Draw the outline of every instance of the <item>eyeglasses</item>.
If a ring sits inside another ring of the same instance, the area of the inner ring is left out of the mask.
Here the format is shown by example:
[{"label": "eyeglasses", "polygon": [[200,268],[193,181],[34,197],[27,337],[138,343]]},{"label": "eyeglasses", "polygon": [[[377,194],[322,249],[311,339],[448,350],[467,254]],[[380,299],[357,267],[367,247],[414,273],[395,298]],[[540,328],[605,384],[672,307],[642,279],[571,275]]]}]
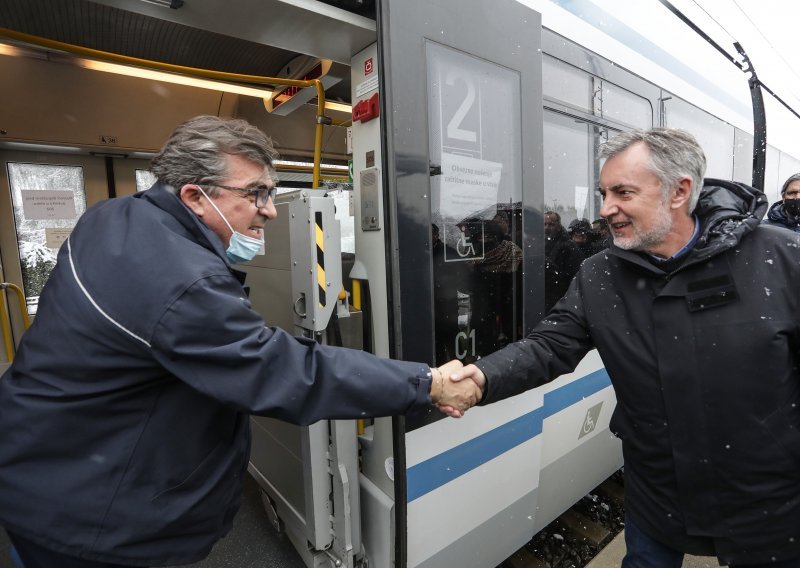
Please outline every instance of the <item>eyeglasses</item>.
[{"label": "eyeglasses", "polygon": [[208,188],[214,187],[227,190],[241,192],[242,196],[249,199],[251,195],[254,199],[253,203],[259,208],[265,207],[270,199],[274,200],[277,190],[275,186],[269,187],[263,186],[252,188],[242,188],[217,184],[201,186]]}]

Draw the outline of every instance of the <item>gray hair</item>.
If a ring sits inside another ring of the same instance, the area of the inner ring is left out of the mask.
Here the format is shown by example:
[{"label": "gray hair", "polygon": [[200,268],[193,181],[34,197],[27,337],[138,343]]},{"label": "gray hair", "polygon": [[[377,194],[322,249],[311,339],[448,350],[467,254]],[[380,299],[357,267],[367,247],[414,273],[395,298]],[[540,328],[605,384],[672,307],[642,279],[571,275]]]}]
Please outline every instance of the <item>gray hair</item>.
[{"label": "gray hair", "polygon": [[[176,128],[161,150],[152,160],[150,169],[160,182],[167,184],[175,191],[186,184],[213,185],[221,183],[228,177],[226,155],[238,155],[264,166],[270,175],[274,177],[273,162],[278,156],[269,137],[254,126],[242,119],[225,119],[214,116],[198,116],[187,121]],[[215,188],[208,191],[213,196],[219,195],[220,190]]]},{"label": "gray hair", "polygon": [[637,130],[621,133],[599,147],[599,158],[610,158],[626,150],[635,143],[642,142],[648,147],[650,153],[648,168],[660,181],[664,199],[669,195],[670,190],[674,188],[681,177],[690,176],[693,182],[688,211],[690,215],[694,210],[701,192],[706,169],[706,158],[702,149],[692,134],[683,130],[663,128],[655,128],[647,130]]},{"label": "gray hair", "polygon": [[796,173],[796,174],[791,175],[784,183],[781,190],[781,195],[782,197],[785,193],[788,187],[792,182],[800,180],[800,173]]}]

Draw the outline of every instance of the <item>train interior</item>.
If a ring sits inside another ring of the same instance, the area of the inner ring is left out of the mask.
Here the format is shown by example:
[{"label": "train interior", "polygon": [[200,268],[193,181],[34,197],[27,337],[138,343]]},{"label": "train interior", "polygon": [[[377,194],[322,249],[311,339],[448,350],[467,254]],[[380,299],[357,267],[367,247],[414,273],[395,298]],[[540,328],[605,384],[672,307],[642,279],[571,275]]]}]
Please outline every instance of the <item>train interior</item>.
[{"label": "train interior", "polygon": [[[503,0],[491,11],[452,0],[362,2],[302,0],[4,0],[0,5],[0,71],[6,82],[0,114],[0,259],[2,341],[0,372],[10,364],[61,246],[85,209],[100,201],[145,190],[154,182],[147,165],[177,124],[200,114],[245,118],[272,137],[279,152],[278,218],[268,226],[266,253],[246,265],[253,304],[269,324],[324,342],[435,364],[456,358],[469,362],[523,336],[543,315],[562,285],[548,277],[544,212],[557,212],[563,230],[575,219],[597,220],[599,208],[597,146],[617,131],[663,125],[690,128],[709,152],[709,176],[750,181],[753,136],[547,28],[535,11],[513,0]],[[495,566],[622,465],[619,444],[607,428],[616,400],[599,356],[592,351],[575,371],[544,387],[470,413],[459,422],[430,413],[419,416],[322,422],[303,429],[260,416],[252,419],[254,438],[243,524],[200,566],[257,565],[273,554],[276,566]],[[768,147],[768,186],[800,169],[800,160]],[[291,83],[319,79],[325,105],[315,88]],[[327,275],[318,280],[320,241]],[[485,28],[503,40],[481,43]]]},{"label": "train interior", "polygon": [[[220,14],[218,2],[191,2],[181,9],[144,3],[129,11],[130,3],[76,2],[9,2],[0,7],[0,27],[52,42],[45,45],[4,37],[0,42],[0,65],[4,76],[16,86],[3,99],[0,157],[3,161],[0,206],[0,281],[7,284],[2,304],[4,348],[0,369],[6,369],[29,322],[35,318],[39,292],[55,262],[56,252],[84,210],[99,201],[146,190],[154,180],[148,170],[150,159],[178,124],[198,114],[244,118],[271,135],[282,159],[277,166],[282,195],[312,188],[317,108],[316,90],[307,89],[281,109],[265,106],[277,84],[254,85],[247,95],[229,91],[237,88],[215,83],[178,84],[172,74],[134,76],[122,65],[103,60],[105,72],[90,66],[100,60],[67,51],[72,46],[188,67],[239,74],[294,79],[319,74],[324,82],[328,121],[320,145],[321,183],[336,200],[352,248],[352,216],[349,212],[347,128],[350,122],[350,57],[375,41],[375,23],[362,15],[319,3],[317,10],[305,10],[274,1],[254,12],[243,9]],[[270,524],[261,487],[250,476],[234,531],[203,565],[305,566],[294,546]],[[269,257],[281,267],[263,269],[282,290],[289,317],[272,309],[269,323],[293,330],[289,282],[278,254],[284,245],[288,254],[287,224],[273,231],[276,254]],[[23,201],[36,189],[39,193],[35,212]],[[259,274],[253,274],[250,283],[259,299],[267,290],[258,287]],[[333,197],[324,204],[333,224]],[[13,566],[4,553],[1,566]]]}]

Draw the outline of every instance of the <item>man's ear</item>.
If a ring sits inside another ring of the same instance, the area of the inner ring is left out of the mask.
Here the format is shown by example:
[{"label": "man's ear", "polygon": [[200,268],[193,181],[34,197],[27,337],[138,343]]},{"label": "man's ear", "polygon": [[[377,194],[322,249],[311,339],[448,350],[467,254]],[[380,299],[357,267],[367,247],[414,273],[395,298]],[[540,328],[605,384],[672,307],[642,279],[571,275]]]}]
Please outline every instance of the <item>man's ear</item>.
[{"label": "man's ear", "polygon": [[203,217],[206,209],[204,200],[203,199],[204,195],[199,189],[197,185],[192,184],[188,184],[181,187],[179,191],[179,196],[182,202],[199,217]]},{"label": "man's ear", "polygon": [[693,178],[686,176],[679,179],[675,190],[670,201],[670,207],[673,209],[678,209],[686,207],[690,200],[692,194]]}]

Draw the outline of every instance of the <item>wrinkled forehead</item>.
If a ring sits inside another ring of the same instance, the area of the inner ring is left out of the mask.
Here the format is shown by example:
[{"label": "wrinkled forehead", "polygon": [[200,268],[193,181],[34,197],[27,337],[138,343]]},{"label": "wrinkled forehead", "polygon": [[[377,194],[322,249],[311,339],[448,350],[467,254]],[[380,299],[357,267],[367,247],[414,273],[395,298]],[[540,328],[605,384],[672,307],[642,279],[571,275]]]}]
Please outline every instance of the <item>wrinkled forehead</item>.
[{"label": "wrinkled forehead", "polygon": [[273,168],[269,165],[249,158],[245,155],[239,154],[225,154],[226,167],[226,171],[228,179],[237,181],[236,185],[240,185],[250,187],[260,186],[273,187],[277,184],[277,176]]},{"label": "wrinkled forehead", "polygon": [[800,193],[800,180],[797,180],[790,182],[786,189],[784,193],[789,194],[796,194]]}]

